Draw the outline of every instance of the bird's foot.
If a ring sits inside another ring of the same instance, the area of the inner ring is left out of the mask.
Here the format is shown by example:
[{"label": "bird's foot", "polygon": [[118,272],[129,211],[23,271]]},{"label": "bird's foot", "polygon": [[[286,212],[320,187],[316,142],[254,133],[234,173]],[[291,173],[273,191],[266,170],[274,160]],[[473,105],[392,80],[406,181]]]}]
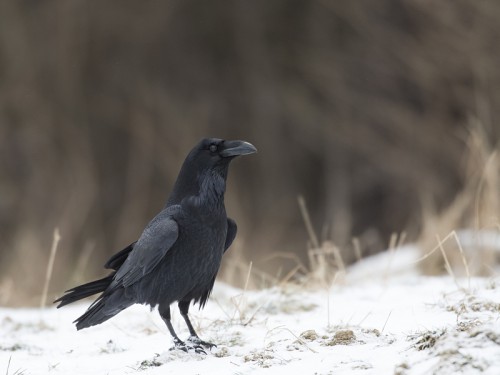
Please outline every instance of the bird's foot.
[{"label": "bird's foot", "polygon": [[201,340],[198,336],[190,336],[187,341],[191,343],[196,347],[200,347],[199,348],[203,347],[211,350],[214,347],[218,347],[215,344]]},{"label": "bird's foot", "polygon": [[198,354],[207,354],[201,345],[196,345],[196,344],[192,346],[188,345],[184,342],[177,338],[174,338],[174,346],[169,350],[181,350],[187,353],[190,351],[193,351]]}]

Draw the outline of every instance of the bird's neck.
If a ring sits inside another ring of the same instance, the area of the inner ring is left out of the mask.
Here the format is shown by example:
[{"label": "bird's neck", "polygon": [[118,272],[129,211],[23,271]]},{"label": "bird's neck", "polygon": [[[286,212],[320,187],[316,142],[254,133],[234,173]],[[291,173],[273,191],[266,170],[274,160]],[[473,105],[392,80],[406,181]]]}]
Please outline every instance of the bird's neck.
[{"label": "bird's neck", "polygon": [[224,196],[226,184],[226,175],[221,175],[218,171],[210,170],[199,176],[198,175],[199,189],[199,194],[198,194],[200,201],[209,204],[209,206],[215,209],[219,208],[224,206]]},{"label": "bird's neck", "polygon": [[196,168],[186,161],[185,161],[182,166],[175,184],[166,204],[166,208],[167,207],[174,204],[178,204],[185,198],[191,196],[197,195],[199,192],[199,184],[197,184],[197,177]]},{"label": "bird's neck", "polygon": [[185,199],[191,205],[198,206],[202,204],[206,207],[217,210],[224,207],[224,197],[227,174],[227,168],[205,170],[200,172],[185,162],[182,167],[172,192],[166,204],[166,207],[175,204],[181,204]]}]

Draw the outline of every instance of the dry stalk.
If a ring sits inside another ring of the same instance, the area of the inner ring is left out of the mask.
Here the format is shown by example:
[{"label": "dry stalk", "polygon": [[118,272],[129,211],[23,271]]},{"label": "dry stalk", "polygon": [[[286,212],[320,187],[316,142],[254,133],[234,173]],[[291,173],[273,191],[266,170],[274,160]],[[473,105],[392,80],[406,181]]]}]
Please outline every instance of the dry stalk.
[{"label": "dry stalk", "polygon": [[316,282],[319,282],[323,284],[328,284],[329,272],[332,268],[328,261],[328,256],[332,256],[335,258],[334,246],[329,243],[330,242],[325,242],[321,248],[316,249],[312,249],[308,251],[308,255],[310,260],[310,265],[309,274],[310,278]]},{"label": "dry stalk", "polygon": [[312,244],[313,249],[314,248],[318,248],[320,247],[317,235],[316,234],[312,225],[312,221],[311,221],[307,207],[304,199],[303,196],[299,195],[298,198],[298,202],[301,213],[307,230]]},{"label": "dry stalk", "polygon": [[55,258],[57,251],[58,244],[61,238],[58,227],[56,227],[53,234],[53,240],[51,249],[48,263],[43,291],[40,306],[40,308],[44,308],[46,303],[49,285],[52,274]]},{"label": "dry stalk", "polygon": [[484,187],[485,185],[491,177],[487,176],[488,172],[491,168],[491,164],[495,162],[496,157],[497,153],[495,150],[488,158],[485,164],[477,189],[475,196],[475,203],[474,201],[475,209],[475,226],[476,230],[479,230],[481,226],[480,222],[481,214],[480,216],[481,210],[481,199],[483,196]]},{"label": "dry stalk", "polygon": [[453,277],[456,284],[461,288],[458,284],[456,277],[453,271],[450,263],[444,249],[443,244],[450,239],[453,238],[457,244],[458,248],[468,281],[468,285],[467,290],[470,291],[470,280],[471,276],[470,271],[466,257],[464,251],[457,234],[455,230],[453,230],[446,236],[441,240],[438,234],[436,236],[438,243],[434,248],[423,256],[412,262],[409,264],[416,264],[423,261],[439,249],[441,253],[445,262],[445,267],[448,273]]},{"label": "dry stalk", "polygon": [[279,283],[280,287],[281,287],[288,283],[293,276],[299,271],[303,268],[302,267],[301,265],[297,265],[285,275]]},{"label": "dry stalk", "polygon": [[389,243],[389,248],[390,254],[386,269],[384,273],[383,280],[384,283],[387,283],[387,279],[388,280],[391,267],[396,251],[401,247],[406,237],[406,234],[407,233],[403,232],[398,235],[397,233],[393,233],[391,236]]},{"label": "dry stalk", "polygon": [[452,231],[452,233],[451,233],[455,240],[457,244],[461,257],[465,270],[468,281],[468,289],[470,292],[470,279],[471,277],[469,268],[467,260],[465,256],[465,253],[462,246],[457,234],[456,231]]},{"label": "dry stalk", "polygon": [[397,243],[396,247],[398,248],[402,247],[406,239],[407,233],[404,231],[400,233],[398,242]]},{"label": "dry stalk", "polygon": [[394,232],[393,234],[392,232],[389,242],[389,249],[392,250],[396,247],[397,239],[398,241],[398,234]]},{"label": "dry stalk", "polygon": [[339,249],[337,246],[333,245],[332,244],[332,249],[334,257],[336,264],[338,267],[340,272],[342,272],[345,276],[346,272],[346,269],[345,262],[344,262]]},{"label": "dry stalk", "polygon": [[244,313],[242,311],[242,305],[244,297],[248,287],[249,282],[253,264],[252,261],[250,261],[246,278],[245,284],[241,294],[240,293],[238,301],[235,305],[236,309],[233,315],[233,320],[235,317],[236,313],[238,313],[240,318],[240,321],[243,321],[244,317]]},{"label": "dry stalk", "polygon": [[352,240],[354,251],[356,258],[357,261],[359,261],[362,259],[362,255],[360,243],[359,238],[355,237],[351,239]]},{"label": "dry stalk", "polygon": [[389,320],[392,313],[392,310],[391,310],[388,315],[387,319],[386,319],[384,324],[380,332],[383,333],[386,326]]},{"label": "dry stalk", "polygon": [[268,337],[270,333],[276,330],[283,330],[289,332],[292,336],[296,338],[298,342],[305,346],[305,347],[313,353],[317,353],[317,351],[316,351],[309,346],[305,341],[295,334],[288,328],[284,326],[279,326],[269,330],[266,334],[266,338]]},{"label": "dry stalk", "polygon": [[13,293],[14,288],[14,283],[12,279],[10,278],[5,278],[0,285],[0,305],[6,305]]},{"label": "dry stalk", "polygon": [[437,241],[438,241],[438,245],[444,259],[445,263],[445,268],[446,270],[450,275],[453,279],[458,288],[460,289],[460,286],[455,275],[449,262],[448,258],[446,254],[443,246],[443,242],[440,239],[439,235],[436,235]]},{"label": "dry stalk", "polygon": [[369,311],[360,321],[358,324],[358,326],[361,326],[368,317],[372,315],[372,311]]}]

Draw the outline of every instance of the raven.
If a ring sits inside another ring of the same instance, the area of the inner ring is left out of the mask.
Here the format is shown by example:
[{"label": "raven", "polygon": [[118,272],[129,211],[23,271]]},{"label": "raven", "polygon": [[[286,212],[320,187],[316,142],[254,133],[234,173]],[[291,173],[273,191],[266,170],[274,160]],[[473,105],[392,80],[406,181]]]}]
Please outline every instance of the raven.
[{"label": "raven", "polygon": [[[186,157],[172,191],[164,208],[145,228],[138,240],[114,255],[107,261],[104,267],[114,271],[107,277],[72,288],[54,302],[60,302],[58,308],[94,294],[101,293],[84,314],[74,321],[78,330],[102,323],[135,303],[156,306],[174,341],[174,347],[185,351],[192,350],[198,353],[205,353],[203,347],[210,348],[216,345],[200,340],[188,317],[188,310],[192,301],[203,308],[211,292],[223,255],[235,238],[237,229],[235,221],[227,217],[224,204],[224,195],[229,164],[236,156],[256,153],[256,149],[252,144],[242,141],[227,141],[215,138],[207,138],[201,140]],[[171,324],[170,305],[176,301],[190,333],[189,345],[179,339]]]}]

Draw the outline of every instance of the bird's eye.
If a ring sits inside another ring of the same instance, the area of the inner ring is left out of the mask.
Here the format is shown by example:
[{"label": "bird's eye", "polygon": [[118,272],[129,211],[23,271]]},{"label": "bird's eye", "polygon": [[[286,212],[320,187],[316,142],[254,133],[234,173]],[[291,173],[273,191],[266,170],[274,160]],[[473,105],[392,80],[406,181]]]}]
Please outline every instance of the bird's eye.
[{"label": "bird's eye", "polygon": [[209,147],[210,152],[214,153],[217,152],[218,148],[217,145],[213,144]]}]

